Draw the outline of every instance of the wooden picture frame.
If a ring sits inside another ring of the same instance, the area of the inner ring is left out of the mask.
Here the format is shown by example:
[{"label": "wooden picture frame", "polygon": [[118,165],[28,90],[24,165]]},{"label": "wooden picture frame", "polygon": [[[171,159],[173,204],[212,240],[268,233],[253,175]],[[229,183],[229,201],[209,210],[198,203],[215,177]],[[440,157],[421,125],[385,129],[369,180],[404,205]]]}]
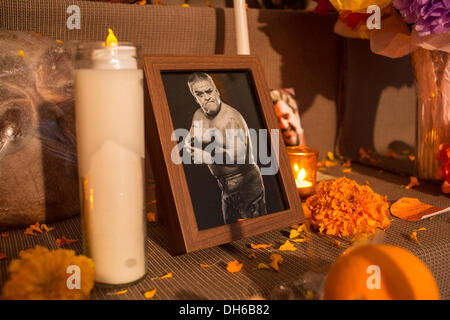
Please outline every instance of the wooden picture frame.
[{"label": "wooden picture frame", "polygon": [[[171,140],[174,129],[175,111],[168,101],[179,97],[167,96],[167,92],[177,92],[190,89],[186,87],[176,90],[171,88],[167,79],[173,82],[189,73],[202,72],[219,77],[241,78],[243,74],[247,74],[249,87],[260,114],[254,117],[261,119],[262,125],[270,133],[272,129],[279,129],[271,98],[259,60],[254,56],[238,56],[201,55],[197,56],[144,56],[144,67],[146,82],[146,108],[145,112],[146,134],[146,146],[156,185],[156,194],[158,215],[165,225],[169,236],[171,253],[175,255],[215,246],[304,221],[300,200],[281,134],[278,135],[279,154],[277,178],[283,194],[284,208],[280,211],[238,221],[201,229],[199,229],[199,220],[193,207],[203,203],[191,201],[191,193],[186,176],[186,165],[172,162],[171,153],[179,142]],[[237,86],[236,82],[227,82],[232,86]],[[190,104],[195,105],[194,97]],[[263,191],[268,193],[264,184]],[[200,109],[199,105],[192,107]]]}]

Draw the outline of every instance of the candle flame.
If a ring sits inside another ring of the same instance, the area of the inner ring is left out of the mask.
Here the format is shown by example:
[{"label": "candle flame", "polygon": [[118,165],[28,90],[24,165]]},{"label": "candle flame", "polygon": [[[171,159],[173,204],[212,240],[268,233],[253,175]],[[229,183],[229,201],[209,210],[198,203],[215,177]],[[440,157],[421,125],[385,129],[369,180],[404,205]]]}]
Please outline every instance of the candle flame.
[{"label": "candle flame", "polygon": [[301,169],[297,176],[297,179],[296,180],[300,182],[301,181],[303,181],[306,175],[306,173],[305,169]]},{"label": "candle flame", "polygon": [[299,168],[297,164],[295,162],[294,167],[295,172],[298,172],[299,170]]},{"label": "candle flame", "polygon": [[118,45],[118,41],[112,30],[112,29],[109,28],[108,31],[109,33],[106,40],[106,45],[107,47],[116,46]]}]

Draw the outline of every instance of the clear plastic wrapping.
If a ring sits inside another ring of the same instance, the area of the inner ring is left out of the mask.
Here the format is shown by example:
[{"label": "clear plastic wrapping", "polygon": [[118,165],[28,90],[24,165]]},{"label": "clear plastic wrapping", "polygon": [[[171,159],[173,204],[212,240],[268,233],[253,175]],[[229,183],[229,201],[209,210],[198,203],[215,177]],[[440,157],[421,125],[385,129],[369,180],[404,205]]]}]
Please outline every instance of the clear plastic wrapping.
[{"label": "clear plastic wrapping", "polygon": [[26,32],[0,30],[0,219],[0,230],[22,227],[38,221],[47,223],[73,216],[79,212],[79,207],[73,88],[73,62],[74,44],[65,43],[36,34]]}]

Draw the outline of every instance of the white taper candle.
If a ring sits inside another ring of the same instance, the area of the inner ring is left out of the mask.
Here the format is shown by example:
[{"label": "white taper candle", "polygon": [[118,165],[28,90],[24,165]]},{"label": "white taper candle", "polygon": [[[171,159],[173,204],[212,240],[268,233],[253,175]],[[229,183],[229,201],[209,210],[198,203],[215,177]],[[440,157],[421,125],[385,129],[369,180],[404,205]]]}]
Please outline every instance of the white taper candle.
[{"label": "white taper candle", "polygon": [[250,55],[249,39],[247,19],[245,0],[233,0],[234,2],[235,29],[236,33],[237,49],[237,53],[240,55]]}]

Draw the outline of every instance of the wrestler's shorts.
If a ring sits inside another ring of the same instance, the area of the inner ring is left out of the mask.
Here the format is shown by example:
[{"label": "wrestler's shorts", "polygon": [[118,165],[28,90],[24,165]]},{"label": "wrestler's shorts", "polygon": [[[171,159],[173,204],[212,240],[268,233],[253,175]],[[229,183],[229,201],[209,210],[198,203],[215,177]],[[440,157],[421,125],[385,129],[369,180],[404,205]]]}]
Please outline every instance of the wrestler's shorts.
[{"label": "wrestler's shorts", "polygon": [[262,177],[258,166],[254,165],[255,166],[243,166],[244,170],[243,171],[232,175],[217,177],[219,186],[222,191],[222,211],[225,224],[236,222],[239,219],[244,219],[257,217],[266,214],[265,192]]}]

